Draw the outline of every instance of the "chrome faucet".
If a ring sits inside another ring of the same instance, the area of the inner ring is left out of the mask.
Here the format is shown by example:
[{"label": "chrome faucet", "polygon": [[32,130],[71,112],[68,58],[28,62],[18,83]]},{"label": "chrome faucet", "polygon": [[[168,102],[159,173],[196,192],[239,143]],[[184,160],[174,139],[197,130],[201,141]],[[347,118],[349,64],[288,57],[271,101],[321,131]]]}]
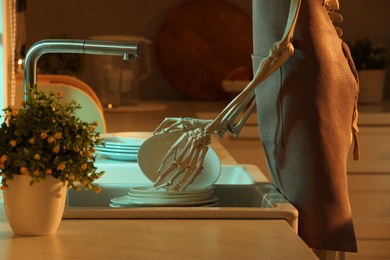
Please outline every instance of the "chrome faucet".
[{"label": "chrome faucet", "polygon": [[[140,47],[138,43],[119,42],[101,41],[90,40],[46,39],[37,42],[31,46],[26,55],[24,65],[24,93],[27,93],[27,85],[33,85],[37,83],[36,74],[37,62],[42,55],[48,53],[71,53],[88,54],[109,55],[122,56],[123,60],[127,60],[132,57],[138,57],[140,53]],[[26,100],[26,95],[23,96]]]}]

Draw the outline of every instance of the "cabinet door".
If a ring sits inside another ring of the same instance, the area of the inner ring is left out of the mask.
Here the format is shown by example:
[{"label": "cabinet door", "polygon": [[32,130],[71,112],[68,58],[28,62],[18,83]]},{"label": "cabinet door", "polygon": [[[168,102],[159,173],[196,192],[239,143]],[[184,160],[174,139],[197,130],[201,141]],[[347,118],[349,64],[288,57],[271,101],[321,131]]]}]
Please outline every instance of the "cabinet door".
[{"label": "cabinet door", "polygon": [[353,160],[351,152],[348,157],[348,172],[385,172],[390,173],[390,127],[380,127],[360,127],[359,135],[360,153],[360,160],[354,162]]},{"label": "cabinet door", "polygon": [[[350,200],[354,222],[358,239],[390,239],[390,174],[374,173],[368,174],[349,174],[348,179]],[[389,251],[390,249],[390,243],[389,245]]]},{"label": "cabinet door", "polygon": [[359,139],[360,143],[360,153],[361,157],[359,161],[352,161],[352,154],[348,159],[348,175],[349,193],[353,217],[358,243],[358,254],[347,254],[347,259],[390,259],[390,127],[366,127],[360,127]]}]

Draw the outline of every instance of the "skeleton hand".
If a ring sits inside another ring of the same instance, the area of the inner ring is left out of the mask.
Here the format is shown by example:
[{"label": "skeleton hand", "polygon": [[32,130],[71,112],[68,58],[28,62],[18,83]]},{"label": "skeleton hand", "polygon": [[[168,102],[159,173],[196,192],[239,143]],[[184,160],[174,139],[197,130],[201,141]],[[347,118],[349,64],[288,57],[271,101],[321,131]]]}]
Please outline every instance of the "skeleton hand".
[{"label": "skeleton hand", "polygon": [[165,118],[161,124],[155,129],[154,134],[160,134],[170,132],[179,132],[184,133],[190,130],[193,130],[197,128],[204,129],[213,121],[211,120],[206,120],[190,118]]},{"label": "skeleton hand", "polygon": [[[210,143],[210,134],[205,130],[207,125],[204,120],[201,125],[204,127],[195,128],[196,122],[194,121],[188,121],[193,128],[188,130],[185,130],[177,140],[170,148],[162,160],[160,167],[157,171],[160,175],[153,185],[157,189],[164,187],[168,189],[179,190],[185,190],[196,178],[202,172],[204,158],[208,150],[208,146]],[[165,128],[163,129],[174,132],[179,129],[182,130],[182,125],[178,123],[177,128]],[[171,158],[173,162],[171,165],[167,165],[167,160]],[[168,131],[163,131],[161,132],[165,133]],[[174,181],[179,178],[177,182]]]}]

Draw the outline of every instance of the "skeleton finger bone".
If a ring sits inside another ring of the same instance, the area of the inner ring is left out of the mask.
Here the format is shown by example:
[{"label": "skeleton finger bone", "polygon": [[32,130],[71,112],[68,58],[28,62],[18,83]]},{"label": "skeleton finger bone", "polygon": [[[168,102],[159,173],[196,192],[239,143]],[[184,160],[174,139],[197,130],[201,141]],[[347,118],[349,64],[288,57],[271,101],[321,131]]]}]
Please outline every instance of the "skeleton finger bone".
[{"label": "skeleton finger bone", "polygon": [[196,119],[192,118],[165,118],[162,123],[155,129],[154,134],[160,134],[166,132],[184,132],[198,128],[203,128],[213,120]]},{"label": "skeleton finger bone", "polygon": [[203,169],[203,164],[205,156],[208,150],[208,146],[203,146],[201,150],[201,154],[199,156],[193,157],[197,159],[196,163],[196,167],[193,170],[192,176],[189,182],[185,183],[181,185],[181,190],[186,190],[188,186],[192,184],[199,175]]},{"label": "skeleton finger bone", "polygon": [[[175,190],[180,188],[193,173],[194,172],[193,168],[199,160],[199,152],[205,147],[207,148],[210,141],[209,137],[204,136],[203,132],[199,128],[189,132],[182,135],[169,150],[169,152],[165,155],[163,159],[159,170],[160,174],[154,185],[155,188],[158,189],[163,187]],[[177,157],[175,157],[173,163],[166,168],[168,169],[162,170],[165,167],[167,159],[173,156],[174,152],[179,151]],[[182,177],[177,185],[173,186],[174,182],[179,176]],[[180,148],[185,141],[185,137],[188,137],[187,141],[182,149]],[[180,176],[183,174],[184,172],[184,176]]]},{"label": "skeleton finger bone", "polygon": [[193,151],[191,154],[189,165],[186,168],[183,176],[182,177],[180,182],[174,187],[173,186],[173,190],[184,190],[187,188],[186,187],[191,183],[187,181],[191,176],[195,174],[196,167],[196,163],[199,162],[198,158],[200,153],[203,149],[207,148],[207,146],[203,147],[199,145],[197,145],[193,147]]},{"label": "skeleton finger bone", "polygon": [[158,134],[162,132],[170,132],[174,129],[175,129],[181,124],[182,124],[183,119],[181,118],[165,118],[161,124],[155,129],[154,134]]},{"label": "skeleton finger bone", "polygon": [[[183,160],[192,142],[192,137],[190,136],[187,141],[185,140],[187,136],[184,133],[175,143],[169,150],[162,160],[161,164],[158,170],[159,176],[155,182],[154,186],[160,188],[161,186],[161,182],[164,182],[166,177],[170,174],[176,169],[180,170],[182,166]],[[168,168],[163,171],[162,171],[168,159],[169,158],[173,156],[173,162]],[[186,142],[185,146],[184,147],[179,153],[176,157],[176,152],[177,152],[180,146],[180,145],[185,142]],[[164,186],[167,186],[171,185],[171,181],[167,181],[169,182],[164,183]]]}]

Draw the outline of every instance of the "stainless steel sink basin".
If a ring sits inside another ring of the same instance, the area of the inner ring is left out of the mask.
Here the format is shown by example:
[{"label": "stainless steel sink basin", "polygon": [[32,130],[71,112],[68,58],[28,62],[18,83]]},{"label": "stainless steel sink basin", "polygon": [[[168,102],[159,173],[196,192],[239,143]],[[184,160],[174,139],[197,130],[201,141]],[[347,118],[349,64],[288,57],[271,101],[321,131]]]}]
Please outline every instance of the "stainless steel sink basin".
[{"label": "stainless steel sink basin", "polygon": [[191,218],[224,219],[228,218],[239,219],[285,219],[295,231],[297,227],[298,211],[288,202],[262,174],[256,166],[248,165],[223,165],[221,175],[215,186],[214,194],[218,197],[218,206],[208,207],[144,207],[120,208],[112,208],[109,206],[111,198],[126,195],[131,187],[138,186],[147,186],[152,184],[140,171],[137,165],[138,164],[103,162],[96,164],[100,170],[104,169],[108,172],[99,180],[99,184],[103,189],[98,195],[92,191],[80,191],[68,190],[67,203],[63,218],[129,218],[133,219],[140,218]]}]

